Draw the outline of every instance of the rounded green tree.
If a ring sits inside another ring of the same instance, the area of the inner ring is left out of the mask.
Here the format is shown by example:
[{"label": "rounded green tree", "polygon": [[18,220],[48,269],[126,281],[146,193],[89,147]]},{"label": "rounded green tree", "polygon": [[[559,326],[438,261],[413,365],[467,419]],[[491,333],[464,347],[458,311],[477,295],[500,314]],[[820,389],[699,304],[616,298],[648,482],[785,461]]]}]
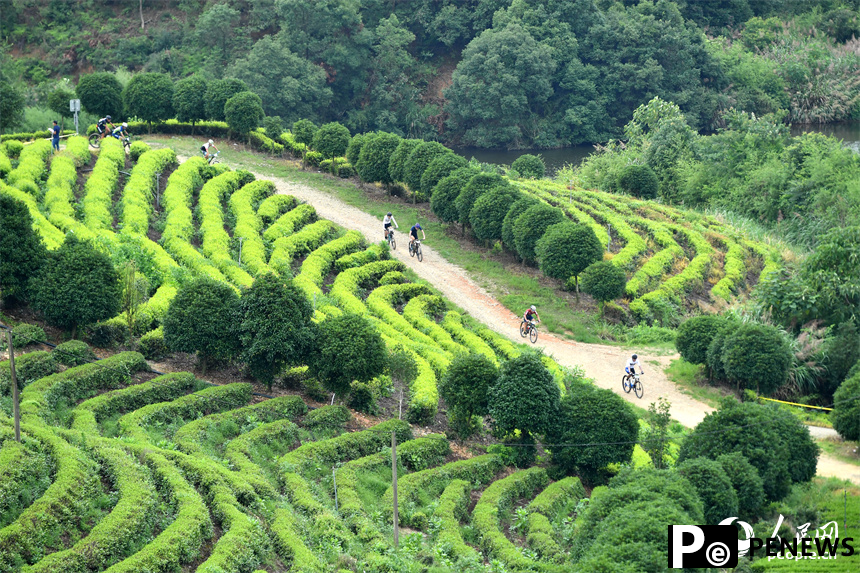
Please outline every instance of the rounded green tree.
[{"label": "rounded green tree", "polygon": [[419,200],[424,201],[430,198],[423,193],[421,185],[422,177],[430,164],[434,159],[447,154],[453,154],[453,152],[440,143],[436,142],[423,142],[412,151],[405,162],[403,170],[403,180],[409,187],[415,201]]},{"label": "rounded green tree", "polygon": [[10,83],[0,77],[0,126],[4,129],[17,126],[21,123],[24,118],[25,101],[23,95]]},{"label": "rounded green tree", "polygon": [[585,443],[602,444],[591,447],[561,446],[552,447],[553,461],[568,474],[576,473],[595,485],[604,481],[608,475],[604,469],[611,463],[626,463],[631,460],[635,442],[638,438],[639,426],[637,417],[628,403],[613,392],[585,383],[575,383],[561,401],[559,412],[546,439],[555,444],[581,444]]},{"label": "rounded green tree", "polygon": [[247,135],[253,130],[257,128],[264,117],[265,116],[259,96],[249,91],[241,92],[231,97],[225,104],[225,118],[231,130],[243,135]]},{"label": "rounded green tree", "polygon": [[264,274],[256,279],[252,285],[242,296],[239,303],[239,323],[237,332],[242,349],[241,359],[247,363],[250,374],[271,388],[276,376],[286,367],[306,364],[312,348],[315,336],[315,325],[311,320],[313,316],[313,307],[303,292],[291,283],[285,282],[274,274]]},{"label": "rounded green tree", "polygon": [[173,97],[173,106],[176,113],[177,120],[184,122],[191,122],[192,126],[198,122],[205,120],[207,116],[205,95],[207,90],[207,83],[202,77],[195,75],[191,75],[176,82]]},{"label": "rounded green tree", "polygon": [[380,132],[376,134],[368,134],[364,144],[361,148],[356,166],[359,175],[362,180],[368,182],[379,182],[387,186],[394,182],[389,170],[391,156],[403,140],[395,134],[384,132]]},{"label": "rounded green tree", "polygon": [[0,194],[0,299],[8,302],[28,300],[28,280],[37,273],[47,256],[47,252],[38,234],[32,227],[32,218],[25,204],[4,194]]},{"label": "rounded green tree", "polygon": [[315,150],[323,154],[323,157],[328,159],[343,156],[350,142],[350,132],[346,127],[337,122],[331,122],[321,126],[314,134],[311,147]]},{"label": "rounded green tree", "polygon": [[203,372],[205,373],[210,360],[230,360],[239,351],[234,328],[230,327],[234,320],[239,301],[238,296],[230,285],[202,276],[181,287],[169,306],[163,322],[165,345],[172,350],[198,354]]},{"label": "rounded green tree", "polygon": [[510,183],[500,174],[488,172],[480,172],[470,179],[469,183],[462,190],[456,200],[456,204],[459,216],[459,220],[464,226],[470,223],[469,217],[472,209],[475,203],[480,196],[489,191],[498,187],[509,187]]},{"label": "rounded green tree", "polygon": [[[741,452],[734,452],[733,453],[720,455],[715,459],[722,467],[730,481],[738,499],[738,517],[747,520],[757,517],[759,510],[765,501],[764,486],[758,471]],[[728,517],[736,515],[734,514],[725,516]]]},{"label": "rounded green tree", "polygon": [[248,91],[248,88],[244,82],[235,78],[225,78],[220,80],[215,80],[208,83],[205,94],[205,105],[206,115],[208,119],[216,121],[225,121],[225,111],[224,107],[227,101],[233,96],[242,92]]},{"label": "rounded green tree", "polygon": [[592,264],[602,260],[603,254],[603,247],[591,227],[566,221],[549,226],[535,245],[535,252],[541,271],[547,276],[565,281],[573,276],[578,293],[579,286],[579,274]]},{"label": "rounded green tree", "polygon": [[624,295],[627,279],[624,270],[608,261],[600,260],[589,265],[581,274],[581,289],[598,301],[602,315],[605,303],[616,299]]},{"label": "rounded green tree", "polygon": [[70,100],[75,99],[75,93],[62,87],[50,93],[47,98],[48,106],[53,112],[63,117],[69,118],[73,117],[73,113],[70,109]]},{"label": "rounded green tree", "polygon": [[659,182],[657,177],[653,170],[647,165],[629,165],[623,169],[618,179],[619,185],[623,191],[641,199],[656,199],[659,188]]},{"label": "rounded green tree", "polygon": [[405,166],[408,159],[412,152],[425,141],[418,139],[402,139],[393,153],[391,154],[389,166],[389,174],[393,181],[405,182]]},{"label": "rounded green tree", "polygon": [[316,346],[309,364],[311,374],[319,378],[326,389],[336,394],[344,395],[349,392],[352,381],[367,382],[384,371],[389,360],[384,341],[371,322],[358,315],[348,314],[323,321],[319,326]]},{"label": "rounded green tree", "polygon": [[697,491],[703,504],[705,523],[712,525],[716,525],[725,518],[737,516],[739,507],[737,495],[727,474],[719,462],[703,457],[686,460],[676,467],[678,473],[688,479]]},{"label": "rounded green tree", "polygon": [[499,374],[498,368],[485,356],[477,353],[467,354],[457,355],[444,374],[439,387],[440,394],[447,404],[449,409],[449,417],[452,427],[456,429],[461,436],[468,437],[474,430],[471,423],[474,416],[486,416],[489,412],[489,391],[496,384]]},{"label": "rounded green tree", "polygon": [[708,372],[710,380],[726,380],[723,357],[723,351],[727,337],[731,334],[730,330],[727,328],[716,332],[708,347],[706,357],[706,364],[708,368]]},{"label": "rounded green tree", "polygon": [[520,192],[509,186],[501,186],[490,190],[479,197],[472,208],[469,217],[469,221],[476,238],[487,242],[501,239],[503,221],[512,204],[519,198]]},{"label": "rounded green tree", "polygon": [[113,73],[104,72],[82,75],[75,90],[83,110],[101,117],[109,115],[117,119],[123,115],[123,90],[122,86]]},{"label": "rounded green tree", "polygon": [[[509,442],[527,444],[533,444],[536,437],[543,435],[552,430],[555,421],[560,398],[560,391],[551,374],[543,364],[538,353],[527,352],[502,364],[498,382],[490,389],[489,412],[493,420],[494,432],[496,436]],[[517,458],[523,462],[534,459],[535,452],[533,447],[524,446],[519,446]],[[515,435],[518,430],[521,436]]]},{"label": "rounded green tree", "polygon": [[846,440],[860,441],[860,394],[860,371],[843,382],[834,394],[834,407],[831,416],[834,429]]},{"label": "rounded green tree", "polygon": [[315,134],[318,128],[312,121],[305,119],[301,119],[294,122],[292,128],[292,134],[297,142],[310,146],[313,140]]},{"label": "rounded green tree", "polygon": [[503,219],[501,236],[503,244],[508,250],[515,253],[516,249],[514,233],[514,224],[517,218],[525,212],[530,207],[541,202],[532,195],[521,194],[511,206]]},{"label": "rounded green tree", "polygon": [[266,136],[272,139],[277,140],[284,131],[284,128],[282,120],[280,116],[267,116],[263,118],[262,125],[265,131]]},{"label": "rounded green tree", "polygon": [[80,241],[71,233],[59,248],[48,255],[40,269],[32,278],[29,285],[29,296],[32,308],[41,314],[49,324],[72,330],[72,338],[76,337],[77,327],[115,316],[120,312],[121,295],[120,278],[107,255],[97,250],[88,242]]},{"label": "rounded green tree", "polygon": [[[537,203],[524,211],[515,221],[513,227],[514,240],[517,253],[521,259],[527,262],[533,262],[537,260],[536,246],[538,242],[551,226],[561,223],[576,225],[569,222],[561,210],[544,203]],[[570,230],[561,229],[560,236],[566,236],[570,234]],[[551,267],[554,271],[562,271],[564,267]],[[556,257],[549,256],[549,261],[557,261]]]},{"label": "rounded green tree", "polygon": [[524,154],[516,159],[512,164],[511,168],[525,178],[530,178],[539,179],[544,177],[546,172],[546,167],[542,159],[538,156],[531,154]]},{"label": "rounded green tree", "polygon": [[456,200],[463,188],[467,186],[471,178],[479,172],[469,167],[465,167],[455,171],[440,181],[434,189],[430,200],[432,212],[444,222],[451,223],[459,221],[459,212],[456,204]]},{"label": "rounded green tree", "polygon": [[352,136],[346,150],[345,155],[350,164],[357,168],[361,150],[366,142],[367,142],[377,134],[374,133],[360,133]]},{"label": "rounded green tree", "polygon": [[718,315],[703,315],[690,318],[679,326],[675,343],[677,349],[683,359],[693,364],[706,364],[708,348],[715,336],[728,325],[728,320]]},{"label": "rounded green tree", "polygon": [[151,73],[141,73],[133,76],[125,88],[123,95],[123,99],[126,111],[129,115],[136,116],[148,122],[151,128],[151,123],[170,119],[175,115],[173,105],[174,85],[172,79],[167,74]]},{"label": "rounded green tree", "polygon": [[743,324],[736,328],[725,340],[722,357],[723,367],[728,378],[738,384],[738,389],[755,387],[760,394],[770,394],[787,381],[789,370],[792,364],[793,356],[787,342],[783,336],[775,327],[755,324]]},{"label": "rounded green tree", "polygon": [[439,181],[456,170],[468,166],[468,161],[462,157],[453,153],[440,154],[431,160],[421,177],[420,184],[422,197],[432,200],[432,193]]}]

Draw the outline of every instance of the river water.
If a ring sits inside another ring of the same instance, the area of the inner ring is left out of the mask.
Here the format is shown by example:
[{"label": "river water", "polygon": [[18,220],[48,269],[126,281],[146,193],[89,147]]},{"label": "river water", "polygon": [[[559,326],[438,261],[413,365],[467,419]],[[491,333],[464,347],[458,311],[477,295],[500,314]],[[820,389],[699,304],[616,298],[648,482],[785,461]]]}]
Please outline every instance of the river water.
[{"label": "river water", "polygon": [[[566,165],[578,166],[586,157],[595,151],[595,147],[591,145],[580,145],[566,148],[553,149],[498,150],[466,147],[454,148],[455,152],[468,159],[474,158],[480,162],[509,165],[521,155],[529,153],[541,156],[546,164],[548,176],[554,176],[557,171]],[[798,135],[809,132],[815,132],[842,139],[845,145],[860,154],[860,122],[846,122],[835,124],[796,125],[791,128],[792,135]]]}]

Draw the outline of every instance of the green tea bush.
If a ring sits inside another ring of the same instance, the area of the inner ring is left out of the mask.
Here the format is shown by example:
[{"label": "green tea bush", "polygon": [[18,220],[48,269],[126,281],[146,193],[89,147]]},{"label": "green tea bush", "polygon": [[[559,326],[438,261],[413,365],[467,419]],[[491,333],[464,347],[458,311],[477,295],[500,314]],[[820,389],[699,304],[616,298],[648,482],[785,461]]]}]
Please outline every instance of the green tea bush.
[{"label": "green tea bush", "polygon": [[296,142],[309,146],[311,145],[317,130],[320,129],[311,121],[304,118],[293,123],[291,132]]},{"label": "green tea bush", "polygon": [[353,418],[348,408],[342,405],[330,405],[311,410],[306,414],[303,420],[303,425],[308,428],[313,429],[339,429]]},{"label": "green tea bush", "polygon": [[387,355],[384,342],[373,325],[360,315],[347,315],[327,319],[321,323],[314,353],[309,365],[312,374],[320,378],[327,389],[336,393],[347,393],[353,380],[368,382],[383,371],[387,362]]},{"label": "green tea bush", "polygon": [[[16,357],[15,361],[17,382],[20,390],[39,379],[55,374],[59,368],[56,360],[56,356],[49,352],[43,351],[35,351]],[[10,364],[8,360],[0,362],[0,395],[9,395],[11,391],[11,369]]]},{"label": "green tea bush", "polygon": [[[26,323],[22,323],[12,328],[12,343],[16,350],[26,347],[33,344],[43,343],[47,341],[47,337],[45,331],[40,327],[36,325]],[[0,349],[5,349],[7,345],[6,337],[2,336],[4,340],[0,341]]]},{"label": "green tea bush", "polygon": [[642,199],[655,199],[659,190],[659,180],[653,170],[648,165],[630,165],[623,169],[619,178],[619,185],[623,191]]},{"label": "green tea bush", "polygon": [[24,148],[24,144],[19,141],[14,139],[3,140],[2,148],[6,156],[10,159],[17,159]]},{"label": "green tea bush", "polygon": [[440,381],[439,392],[444,399],[449,408],[449,417],[452,427],[457,428],[459,433],[465,436],[470,434],[471,421],[473,416],[486,416],[489,412],[489,392],[498,380],[499,372],[495,364],[483,355],[475,353],[461,353],[456,356]]},{"label": "green tea bush", "polygon": [[144,142],[140,141],[134,141],[131,145],[129,151],[129,155],[132,162],[137,162],[140,156],[151,149],[149,145]]},{"label": "green tea bush", "polygon": [[53,354],[57,361],[61,364],[71,367],[82,365],[96,360],[96,355],[84,341],[72,340],[60,344],[54,349]]},{"label": "green tea bush", "polygon": [[831,416],[834,429],[846,440],[860,441],[860,399],[856,398],[860,395],[860,371],[844,381],[834,393],[834,407]]},{"label": "green tea bush", "polygon": [[350,384],[349,394],[347,398],[347,403],[350,408],[363,413],[372,415],[376,413],[377,408],[374,393],[372,388],[369,384],[355,381]]},{"label": "green tea bush", "polygon": [[138,350],[149,360],[156,360],[165,356],[170,352],[165,342],[163,325],[144,334],[140,339],[138,343]]}]

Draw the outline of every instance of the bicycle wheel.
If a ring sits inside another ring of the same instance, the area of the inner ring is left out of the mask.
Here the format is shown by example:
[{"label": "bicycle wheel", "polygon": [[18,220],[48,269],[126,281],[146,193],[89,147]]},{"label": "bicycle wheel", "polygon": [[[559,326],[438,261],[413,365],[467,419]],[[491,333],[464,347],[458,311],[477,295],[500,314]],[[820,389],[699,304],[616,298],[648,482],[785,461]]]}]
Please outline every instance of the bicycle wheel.
[{"label": "bicycle wheel", "polygon": [[637,379],[635,382],[635,385],[634,390],[637,397],[641,399],[643,395],[644,392],[643,387],[641,381]]},{"label": "bicycle wheel", "polygon": [[526,322],[521,322],[520,328],[520,332],[521,336],[525,338],[528,334],[528,329],[525,323]]},{"label": "bicycle wheel", "polygon": [[97,133],[93,133],[88,136],[88,141],[90,146],[97,149],[100,147],[100,135],[96,132]]},{"label": "bicycle wheel", "polygon": [[536,327],[532,326],[530,330],[530,340],[533,344],[536,343],[538,337],[538,333]]},{"label": "bicycle wheel", "polygon": [[411,242],[408,246],[408,250],[410,257],[413,257],[415,255],[415,251],[413,246]]},{"label": "bicycle wheel", "polygon": [[418,257],[419,262],[423,261],[423,256],[420,245],[417,248],[416,253],[417,259]]},{"label": "bicycle wheel", "polygon": [[622,377],[622,386],[625,392],[625,393],[629,393],[631,391],[631,387],[628,383],[628,376],[626,375]]},{"label": "bicycle wheel", "polygon": [[396,242],[393,236],[391,236],[389,240],[390,244],[392,250],[396,250]]}]

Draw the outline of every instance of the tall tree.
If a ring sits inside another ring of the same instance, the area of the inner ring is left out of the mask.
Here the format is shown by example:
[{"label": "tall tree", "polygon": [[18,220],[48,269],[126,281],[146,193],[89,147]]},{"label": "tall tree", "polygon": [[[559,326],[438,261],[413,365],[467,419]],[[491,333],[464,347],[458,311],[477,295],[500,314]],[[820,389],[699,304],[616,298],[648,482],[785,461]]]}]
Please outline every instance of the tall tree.
[{"label": "tall tree", "polygon": [[388,362],[388,356],[384,342],[372,323],[358,315],[349,314],[325,320],[321,323],[313,357],[309,364],[310,372],[321,380],[326,389],[336,394],[344,394],[348,392],[352,381],[367,382],[383,372]]},{"label": "tall tree", "polygon": [[132,77],[123,93],[123,98],[127,112],[148,122],[151,130],[151,123],[173,118],[174,114],[173,102],[174,86],[170,77],[164,74],[152,73],[142,73]]},{"label": "tall tree", "polygon": [[176,113],[176,117],[179,121],[195,123],[206,119],[206,100],[205,96],[207,89],[207,83],[201,76],[193,75],[176,82],[174,92],[173,105]]},{"label": "tall tree", "polygon": [[0,299],[7,301],[27,300],[27,280],[37,272],[48,254],[38,234],[32,227],[32,218],[25,204],[4,194],[0,194]]},{"label": "tall tree", "polygon": [[123,99],[122,86],[113,73],[101,72],[81,76],[76,89],[77,96],[80,100],[83,110],[101,117],[111,115],[117,118],[121,117],[123,110]]}]

